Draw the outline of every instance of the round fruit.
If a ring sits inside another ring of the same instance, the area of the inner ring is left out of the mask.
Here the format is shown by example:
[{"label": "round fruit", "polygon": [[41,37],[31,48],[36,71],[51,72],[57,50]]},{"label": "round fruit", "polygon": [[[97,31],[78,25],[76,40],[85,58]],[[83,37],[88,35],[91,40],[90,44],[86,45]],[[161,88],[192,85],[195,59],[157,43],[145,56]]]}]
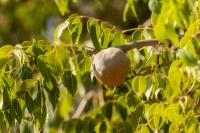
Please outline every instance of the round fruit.
[{"label": "round fruit", "polygon": [[113,87],[122,84],[125,80],[127,76],[130,71],[130,61],[128,57],[125,52],[118,48],[110,47],[111,48],[104,49],[102,50],[94,56],[93,65],[93,72],[96,78],[104,84],[108,86],[109,87]]}]

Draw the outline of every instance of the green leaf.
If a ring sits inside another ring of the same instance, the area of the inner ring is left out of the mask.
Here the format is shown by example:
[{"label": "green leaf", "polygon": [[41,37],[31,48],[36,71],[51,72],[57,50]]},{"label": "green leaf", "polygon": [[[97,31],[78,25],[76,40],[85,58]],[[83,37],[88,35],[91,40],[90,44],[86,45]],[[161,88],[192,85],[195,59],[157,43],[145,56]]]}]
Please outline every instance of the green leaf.
[{"label": "green leaf", "polygon": [[44,88],[46,89],[48,97],[53,107],[53,111],[54,110],[57,104],[59,99],[60,91],[57,83],[55,78],[52,76],[50,76],[49,79],[45,79],[44,82]]},{"label": "green leaf", "polygon": [[34,90],[36,83],[37,82],[33,79],[26,79],[28,80],[24,80],[21,85],[20,88],[22,89],[19,91],[25,91],[30,93],[31,95]]},{"label": "green leaf", "polygon": [[55,2],[62,16],[63,15],[64,17],[65,13],[69,13],[68,4],[68,0],[55,0]]},{"label": "green leaf", "polygon": [[104,48],[108,48],[108,46],[111,40],[111,33],[112,29],[106,28],[104,29],[102,29],[102,34],[101,43],[101,47]]},{"label": "green leaf", "polygon": [[12,54],[13,46],[9,45],[6,45],[0,48],[0,69],[4,67],[3,66],[9,62],[13,55]]},{"label": "green leaf", "polygon": [[30,124],[32,123],[26,120],[22,120],[21,124],[20,125],[20,132],[23,133],[34,133],[34,129],[32,124]]},{"label": "green leaf", "polygon": [[123,34],[121,32],[117,31],[115,33],[114,31],[112,43],[113,46],[117,46],[125,44],[125,38]]},{"label": "green leaf", "polygon": [[176,24],[179,20],[176,13],[176,7],[172,1],[163,1],[162,4],[161,12],[160,13],[158,17],[157,15],[156,21],[154,27],[154,33],[156,37],[157,38],[163,41],[167,39],[170,39],[174,44],[179,45],[179,41],[178,36],[175,30],[176,26]]},{"label": "green leaf", "polygon": [[70,71],[65,71],[62,76],[62,81],[63,85],[67,88],[68,92],[72,95],[76,95],[75,94],[77,90],[77,80],[75,75],[71,73],[73,72]]},{"label": "green leaf", "polygon": [[21,78],[24,80],[33,78],[33,74],[31,69],[30,66],[29,66],[26,64],[24,64],[22,70],[21,74]]},{"label": "green leaf", "polygon": [[54,40],[55,42],[59,42],[61,36],[63,31],[69,26],[69,21],[67,18],[67,20],[59,25],[58,26],[55,30],[54,33]]},{"label": "green leaf", "polygon": [[69,20],[69,26],[68,26],[71,36],[72,40],[74,44],[78,44],[79,43],[79,39],[82,32],[82,22],[80,17],[76,15],[71,16],[68,20]]},{"label": "green leaf", "polygon": [[151,133],[150,130],[147,125],[143,125],[141,129],[141,133]]},{"label": "green leaf", "polygon": [[126,122],[122,122],[118,123],[115,123],[114,126],[115,127],[113,131],[111,132],[116,133],[133,133],[132,130],[131,124],[130,124]]},{"label": "green leaf", "polygon": [[198,8],[200,11],[200,0],[198,0]]},{"label": "green leaf", "polygon": [[182,79],[183,76],[181,70],[181,62],[179,61],[175,61],[171,64],[168,74],[168,79],[170,83],[171,87],[173,90],[173,96],[177,96],[180,92],[180,88],[181,90],[180,86]]},{"label": "green leaf", "polygon": [[33,42],[32,51],[35,56],[38,56],[45,53],[51,46],[50,44],[45,41],[41,40],[37,41],[35,41]]},{"label": "green leaf", "polygon": [[178,51],[179,56],[181,60],[189,66],[194,66],[198,63],[197,62],[196,56],[197,58],[196,52],[193,46],[194,45],[190,43],[190,44],[187,45],[183,48]]},{"label": "green leaf", "polygon": [[32,114],[34,109],[34,102],[31,96],[26,92],[25,93],[25,103],[28,110],[30,114]]},{"label": "green leaf", "polygon": [[4,88],[3,93],[3,110],[8,111],[10,111],[11,107],[11,99],[8,92],[7,88]]},{"label": "green leaf", "polygon": [[93,83],[91,77],[91,73],[92,72],[88,71],[84,73],[81,78],[82,82],[83,85],[87,92],[91,89],[92,89],[93,86],[94,88],[94,81]]},{"label": "green leaf", "polygon": [[148,5],[151,11],[155,13],[159,14],[161,9],[161,5],[159,0],[149,0],[149,1]]},{"label": "green leaf", "polygon": [[93,19],[89,19],[87,23],[87,28],[91,39],[94,46],[96,50],[96,51],[100,51],[101,47],[100,48],[100,43],[99,39],[101,34],[100,31],[101,33],[100,25],[99,25],[97,20]]},{"label": "green leaf", "polygon": [[82,129],[81,131],[81,125],[83,124],[81,120],[79,119],[74,119],[70,120],[66,122],[63,123],[62,130],[66,132],[73,133],[81,133]]},{"label": "green leaf", "polygon": [[36,126],[40,129],[42,128],[45,123],[47,114],[46,103],[45,97],[44,93],[43,88],[39,81],[37,83],[37,96],[35,100],[34,101],[34,106],[33,113],[36,120]]},{"label": "green leaf", "polygon": [[129,108],[132,107],[136,108],[137,106],[140,102],[139,98],[133,93],[135,92],[131,92],[127,97],[127,104]]},{"label": "green leaf", "polygon": [[146,92],[147,84],[147,80],[145,76],[140,76],[139,79],[139,93],[140,95],[144,94],[145,90]]},{"label": "green leaf", "polygon": [[17,119],[19,123],[21,123],[22,115],[22,110],[20,105],[17,99],[13,99],[12,102],[12,112],[13,116]]},{"label": "green leaf", "polygon": [[112,114],[112,106],[113,106],[112,102],[109,102],[105,103],[105,104],[102,109],[103,114],[107,117],[105,118],[109,118],[107,119],[111,120]]},{"label": "green leaf", "polygon": [[64,49],[63,46],[56,46],[55,48],[49,51],[44,55],[42,55],[38,56],[37,63],[37,65],[39,69],[42,74],[42,76],[44,76],[46,78],[50,77],[50,73],[54,75],[55,76],[57,76],[61,74],[64,70],[65,69],[69,69],[70,67],[68,59],[68,49]]},{"label": "green leaf", "polygon": [[139,121],[142,117],[143,111],[144,110],[143,106],[139,105],[141,106],[137,106],[137,108],[132,112],[131,113],[129,117],[128,121],[130,124],[132,128],[133,132],[135,131],[139,123]]},{"label": "green leaf", "polygon": [[199,23],[196,21],[192,23],[187,30],[180,42],[180,45],[182,49],[186,44],[187,46],[189,42],[190,43],[193,37],[195,37],[197,33],[199,30]]},{"label": "green leaf", "polygon": [[127,16],[129,10],[132,10],[130,11],[134,14],[132,15],[138,19],[138,16],[136,12],[135,5],[135,1],[133,0],[128,0],[125,6],[123,14],[123,21],[126,21],[127,20],[126,16]]},{"label": "green leaf", "polygon": [[131,39],[136,41],[137,40],[142,40],[143,39],[142,35],[142,31],[137,30],[133,32],[131,37],[133,38]]},{"label": "green leaf", "polygon": [[92,118],[88,117],[87,117],[83,119],[82,123],[85,123],[81,125],[81,133],[94,133],[95,122]]},{"label": "green leaf", "polygon": [[115,104],[116,109],[120,115],[123,120],[125,121],[127,117],[127,108],[119,104]]}]

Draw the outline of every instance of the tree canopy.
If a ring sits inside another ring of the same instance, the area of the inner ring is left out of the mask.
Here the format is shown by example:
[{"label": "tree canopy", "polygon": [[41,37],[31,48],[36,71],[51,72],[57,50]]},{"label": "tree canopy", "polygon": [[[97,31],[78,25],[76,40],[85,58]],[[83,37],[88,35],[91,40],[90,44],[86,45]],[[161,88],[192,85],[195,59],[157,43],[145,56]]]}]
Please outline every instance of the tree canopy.
[{"label": "tree canopy", "polygon": [[[171,133],[175,132],[192,133],[200,133],[200,124],[199,120],[200,112],[199,108],[200,88],[200,0],[113,0],[113,2],[104,0],[100,1],[84,0],[28,0],[0,0],[0,112],[0,132],[22,132],[26,133],[39,132],[44,132],[55,133],[59,132],[74,133],[131,133],[135,132],[140,133]],[[131,71],[125,81],[120,86],[108,87],[97,80],[93,73],[92,67],[94,55],[100,51],[110,47],[118,47],[127,53],[131,63]]]}]

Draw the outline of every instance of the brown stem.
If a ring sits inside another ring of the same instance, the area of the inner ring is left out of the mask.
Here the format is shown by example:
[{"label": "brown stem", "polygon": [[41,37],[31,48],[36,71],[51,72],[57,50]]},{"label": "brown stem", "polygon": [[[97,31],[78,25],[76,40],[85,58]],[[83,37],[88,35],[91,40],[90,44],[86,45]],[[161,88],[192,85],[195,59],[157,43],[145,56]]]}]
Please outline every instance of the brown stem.
[{"label": "brown stem", "polygon": [[[125,52],[127,52],[132,49],[135,48],[140,48],[149,46],[153,46],[160,45],[160,42],[158,40],[155,39],[151,40],[147,40],[135,41],[122,45],[116,47],[119,48]],[[98,52],[94,49],[92,50],[87,50],[88,55],[92,56],[93,55],[97,53]]]},{"label": "brown stem", "polygon": [[148,40],[134,41],[130,43],[123,45],[117,47],[121,49],[124,51],[125,52],[126,52],[134,48],[140,48],[148,46],[155,46],[160,44],[160,42],[158,40],[154,39],[152,40]]}]

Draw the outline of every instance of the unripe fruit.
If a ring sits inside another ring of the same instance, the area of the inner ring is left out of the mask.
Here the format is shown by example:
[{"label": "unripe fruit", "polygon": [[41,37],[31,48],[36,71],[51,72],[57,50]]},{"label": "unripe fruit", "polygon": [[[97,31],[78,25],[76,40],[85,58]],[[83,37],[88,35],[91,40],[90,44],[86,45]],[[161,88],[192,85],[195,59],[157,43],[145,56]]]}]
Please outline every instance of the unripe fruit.
[{"label": "unripe fruit", "polygon": [[130,71],[131,67],[130,66],[130,61],[128,57],[125,52],[118,48],[110,47],[111,48],[104,49],[102,50],[94,56],[93,65],[93,72],[96,78],[104,84],[108,86],[109,87],[113,87],[122,84],[125,80],[127,76]]}]

